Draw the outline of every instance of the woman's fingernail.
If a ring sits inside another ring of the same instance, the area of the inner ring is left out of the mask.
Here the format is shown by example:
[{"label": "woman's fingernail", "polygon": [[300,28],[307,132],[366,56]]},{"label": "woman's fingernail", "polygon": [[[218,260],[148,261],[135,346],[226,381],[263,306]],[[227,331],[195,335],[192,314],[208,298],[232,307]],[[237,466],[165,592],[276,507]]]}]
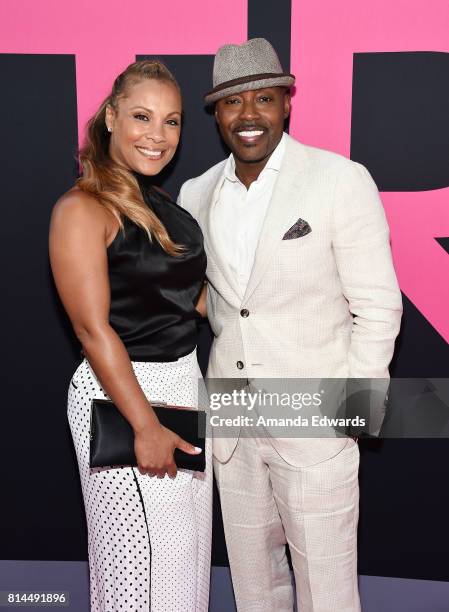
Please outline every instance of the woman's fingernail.
[{"label": "woman's fingernail", "polygon": [[202,449],[198,447],[195,447],[195,451],[198,453],[201,453],[202,451]]}]

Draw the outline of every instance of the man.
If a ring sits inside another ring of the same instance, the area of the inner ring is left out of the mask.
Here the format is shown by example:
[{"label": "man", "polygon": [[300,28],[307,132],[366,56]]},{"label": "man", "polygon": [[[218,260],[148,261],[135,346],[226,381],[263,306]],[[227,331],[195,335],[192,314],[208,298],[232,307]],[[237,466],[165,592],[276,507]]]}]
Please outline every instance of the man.
[{"label": "man", "polygon": [[[215,56],[213,90],[205,96],[206,103],[215,105],[215,115],[222,138],[231,151],[230,157],[182,186],[179,201],[198,221],[203,231],[208,259],[208,315],[214,335],[207,375],[212,378],[386,378],[403,307],[392,263],[388,227],[375,184],[364,167],[337,154],[303,145],[282,132],[290,110],[290,92],[295,76],[284,73],[273,48],[265,39],[253,39],[241,45],[224,45]],[[301,612],[355,612],[360,610],[357,582],[356,534],[358,517],[358,444],[351,438],[271,438],[239,435],[238,429],[234,437],[214,437],[214,465],[220,493],[227,547],[238,612],[276,612],[293,610],[293,594],[285,548],[289,544]]]}]

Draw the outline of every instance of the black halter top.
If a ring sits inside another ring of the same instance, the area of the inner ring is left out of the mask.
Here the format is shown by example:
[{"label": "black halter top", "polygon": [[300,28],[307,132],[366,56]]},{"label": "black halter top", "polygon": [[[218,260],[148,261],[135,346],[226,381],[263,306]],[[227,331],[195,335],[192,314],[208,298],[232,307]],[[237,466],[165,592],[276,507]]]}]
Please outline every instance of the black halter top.
[{"label": "black halter top", "polygon": [[205,279],[206,260],[201,229],[196,221],[189,213],[149,184],[147,177],[135,174],[145,201],[163,224],[172,240],[188,247],[181,256],[175,257],[166,253],[155,238],[149,241],[146,232],[127,218],[124,219],[124,232],[120,230],[107,250],[111,296],[109,322],[123,342],[132,361],[174,361],[192,351],[197,343],[197,320],[200,316],[195,307]]}]

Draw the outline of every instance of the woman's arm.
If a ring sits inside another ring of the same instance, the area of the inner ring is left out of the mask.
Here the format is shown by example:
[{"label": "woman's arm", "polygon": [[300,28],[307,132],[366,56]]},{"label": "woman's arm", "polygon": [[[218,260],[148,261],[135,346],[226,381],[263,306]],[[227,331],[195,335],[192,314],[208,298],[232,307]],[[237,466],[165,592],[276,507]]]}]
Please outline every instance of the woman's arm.
[{"label": "woman's arm", "polygon": [[197,303],[195,307],[197,311],[201,314],[202,318],[207,316],[207,281],[205,281],[202,289]]},{"label": "woman's arm", "polygon": [[73,190],[61,198],[54,207],[50,228],[50,261],[57,289],[75,332],[82,345],[84,353],[105,391],[132,426],[135,434],[135,448],[139,469],[143,472],[148,471],[163,476],[166,472],[173,477],[176,473],[176,466],[173,459],[173,451],[176,446],[189,453],[195,453],[194,447],[160,425],[134,374],[129,356],[121,340],[109,323],[110,292],[107,263],[106,246],[111,237],[111,228],[117,232],[117,223],[111,223],[110,214],[93,198],[77,190]]}]

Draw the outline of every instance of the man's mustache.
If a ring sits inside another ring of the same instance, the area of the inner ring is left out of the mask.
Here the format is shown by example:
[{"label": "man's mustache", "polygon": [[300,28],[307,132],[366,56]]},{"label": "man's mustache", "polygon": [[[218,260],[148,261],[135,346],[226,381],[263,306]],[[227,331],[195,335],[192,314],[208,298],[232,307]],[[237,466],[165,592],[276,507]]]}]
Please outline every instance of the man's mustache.
[{"label": "man's mustache", "polygon": [[241,131],[252,130],[261,130],[266,131],[267,127],[260,124],[250,123],[252,124],[239,124],[235,129],[234,127],[233,133],[236,133]]}]

